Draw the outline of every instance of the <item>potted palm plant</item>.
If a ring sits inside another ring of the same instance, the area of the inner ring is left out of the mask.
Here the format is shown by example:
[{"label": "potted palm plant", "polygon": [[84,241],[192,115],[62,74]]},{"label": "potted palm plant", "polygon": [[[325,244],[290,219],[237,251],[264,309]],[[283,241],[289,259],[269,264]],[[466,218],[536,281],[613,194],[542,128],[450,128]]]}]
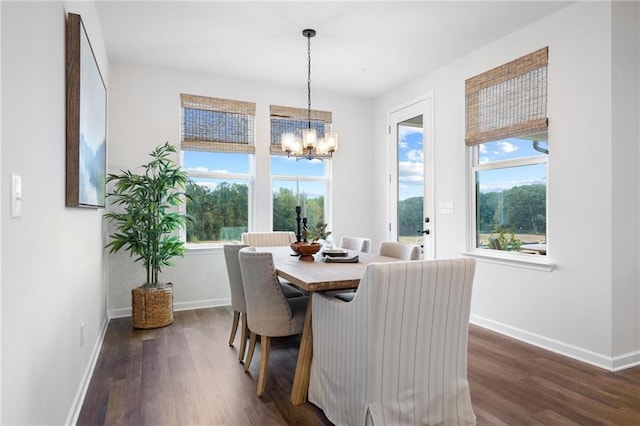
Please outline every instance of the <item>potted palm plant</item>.
[{"label": "potted palm plant", "polygon": [[183,256],[185,251],[184,242],[175,234],[177,230],[184,227],[186,223],[186,215],[180,213],[175,209],[184,202],[185,189],[189,179],[186,173],[169,156],[178,150],[168,142],[153,149],[150,154],[152,160],[139,168],[143,170],[139,174],[129,170],[107,175],[107,183],[113,184],[112,190],[106,194],[115,210],[107,213],[103,216],[112,222],[115,228],[106,247],[110,249],[110,253],[115,253],[124,248],[136,262],[141,262],[146,270],[146,282],[137,288],[132,289],[132,323],[135,328],[154,328],[166,326],[173,322],[173,285],[169,283],[159,283],[159,275],[163,266],[173,266],[171,259],[177,256]]}]

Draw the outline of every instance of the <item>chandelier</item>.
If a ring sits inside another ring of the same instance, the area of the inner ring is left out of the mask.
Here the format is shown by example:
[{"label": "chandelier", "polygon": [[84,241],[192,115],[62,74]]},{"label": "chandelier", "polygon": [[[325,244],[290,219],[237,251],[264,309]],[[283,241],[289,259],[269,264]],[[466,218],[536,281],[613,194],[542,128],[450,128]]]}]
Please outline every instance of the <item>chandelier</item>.
[{"label": "chandelier", "polygon": [[307,91],[308,98],[307,119],[307,128],[301,130],[300,137],[293,133],[285,133],[281,135],[281,141],[282,149],[286,152],[288,157],[293,157],[297,159],[305,158],[309,160],[314,159],[325,159],[332,158],[333,152],[337,151],[338,145],[338,134],[334,132],[325,132],[323,137],[318,137],[316,130],[311,125],[311,38],[316,35],[316,31],[312,29],[304,29],[302,35],[307,38],[308,50],[308,68]]}]

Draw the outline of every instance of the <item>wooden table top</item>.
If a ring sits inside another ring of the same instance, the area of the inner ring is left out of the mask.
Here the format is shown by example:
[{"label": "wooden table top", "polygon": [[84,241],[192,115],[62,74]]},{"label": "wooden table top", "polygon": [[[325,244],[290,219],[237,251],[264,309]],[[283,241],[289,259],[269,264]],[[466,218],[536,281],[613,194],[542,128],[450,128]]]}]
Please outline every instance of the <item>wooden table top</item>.
[{"label": "wooden table top", "polygon": [[[373,262],[387,262],[398,261],[398,259],[366,253],[357,253],[359,257],[359,263],[325,263],[320,253],[314,255],[314,261],[301,261],[295,256],[290,248],[286,247],[265,247],[257,248],[258,251],[267,251],[273,254],[274,262],[278,275],[303,289],[311,292],[318,291],[348,289],[356,288],[363,276],[366,265]],[[349,252],[354,255],[357,252]]]}]

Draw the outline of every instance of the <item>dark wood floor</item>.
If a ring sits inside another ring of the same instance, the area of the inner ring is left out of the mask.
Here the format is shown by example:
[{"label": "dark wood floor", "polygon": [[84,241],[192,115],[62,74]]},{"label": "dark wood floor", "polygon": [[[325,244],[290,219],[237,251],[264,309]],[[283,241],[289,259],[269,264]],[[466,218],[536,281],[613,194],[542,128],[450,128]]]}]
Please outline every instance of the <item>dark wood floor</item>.
[{"label": "dark wood floor", "polygon": [[[275,339],[272,346],[267,387],[264,396],[258,399],[255,393],[260,354],[258,347],[249,374],[245,374],[237,359],[237,335],[235,348],[227,345],[232,315],[227,307],[175,312],[175,321],[171,326],[153,330],[133,330],[129,318],[112,320],[109,324],[99,359],[78,420],[78,425],[323,425],[329,424],[320,409],[309,403],[295,407],[288,401],[297,353],[298,338]],[[617,373],[612,373],[539,349],[472,325],[469,340],[469,378],[473,405],[479,425],[558,425],[581,424],[640,425],[640,366]]]}]

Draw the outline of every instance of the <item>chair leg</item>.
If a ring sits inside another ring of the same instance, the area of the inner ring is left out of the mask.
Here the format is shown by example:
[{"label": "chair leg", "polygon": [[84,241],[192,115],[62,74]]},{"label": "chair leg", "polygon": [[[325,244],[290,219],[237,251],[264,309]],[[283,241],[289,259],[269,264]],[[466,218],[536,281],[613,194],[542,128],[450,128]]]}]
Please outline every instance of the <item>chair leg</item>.
[{"label": "chair leg", "polygon": [[264,392],[266,379],[268,362],[270,349],[270,345],[271,339],[267,336],[261,336],[261,361],[260,365],[258,382],[257,391],[257,396],[262,396],[263,392]]},{"label": "chair leg", "polygon": [[230,337],[229,340],[229,346],[233,346],[233,343],[235,339],[238,324],[240,315],[240,312],[234,310],[234,315],[233,320]]},{"label": "chair leg", "polygon": [[246,312],[242,313],[241,334],[241,341],[238,356],[238,361],[242,363],[246,350],[246,343],[248,336],[249,338],[249,333],[247,321],[247,316]]},{"label": "chair leg", "polygon": [[244,371],[247,372],[251,363],[255,347],[256,341],[256,334],[250,331],[249,344],[248,352],[245,360]]}]

